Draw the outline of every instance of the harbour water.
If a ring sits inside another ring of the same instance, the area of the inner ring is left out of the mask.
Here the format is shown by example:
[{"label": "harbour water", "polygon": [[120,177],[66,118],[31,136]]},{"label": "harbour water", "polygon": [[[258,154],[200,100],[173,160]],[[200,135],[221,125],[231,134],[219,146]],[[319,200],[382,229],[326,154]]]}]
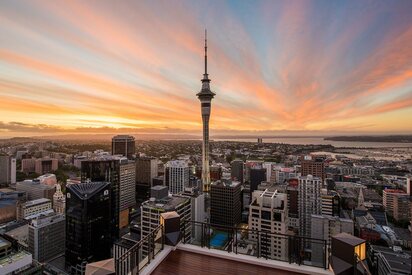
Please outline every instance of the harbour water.
[{"label": "harbour water", "polygon": [[[338,141],[324,140],[324,137],[277,137],[273,138],[263,138],[263,143],[280,143],[296,145],[331,145],[335,147],[341,147],[364,148],[371,148],[410,147],[412,148],[412,143],[403,143],[381,142],[370,142],[348,141]],[[251,142],[257,142],[257,138],[227,138],[219,139],[215,138],[214,141],[228,141]]]}]

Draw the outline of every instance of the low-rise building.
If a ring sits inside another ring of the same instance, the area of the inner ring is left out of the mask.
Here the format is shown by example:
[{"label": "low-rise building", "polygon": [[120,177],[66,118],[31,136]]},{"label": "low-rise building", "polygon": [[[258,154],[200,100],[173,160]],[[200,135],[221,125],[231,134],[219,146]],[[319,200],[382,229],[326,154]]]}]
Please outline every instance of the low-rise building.
[{"label": "low-rise building", "polygon": [[5,223],[12,221],[16,219],[17,207],[17,202],[16,200],[11,198],[12,199],[0,199],[0,224]]},{"label": "low-rise building", "polygon": [[20,274],[24,271],[30,269],[32,265],[32,255],[24,250],[19,250],[16,248],[14,248],[11,242],[0,236],[0,274]]},{"label": "low-rise building", "polygon": [[19,204],[17,210],[17,218],[18,220],[34,218],[37,214],[43,213],[50,210],[52,211],[52,204],[51,200],[43,198],[41,199],[34,200]]},{"label": "low-rise building", "polygon": [[35,172],[36,163],[36,159],[34,158],[28,158],[26,159],[22,159],[21,162],[21,171],[25,173],[30,173]]},{"label": "low-rise building", "polygon": [[43,158],[41,159],[36,159],[35,164],[35,172],[40,175],[52,172],[58,169],[58,159],[52,158]]},{"label": "low-rise building", "polygon": [[27,200],[34,200],[42,198],[46,198],[52,200],[55,192],[55,186],[53,185],[42,184],[39,179],[36,179],[32,180],[26,180],[21,182],[17,182],[16,185],[16,190],[18,191],[22,191],[26,192],[27,196]]},{"label": "low-rise building", "polygon": [[384,246],[370,245],[368,252],[368,258],[371,262],[372,274],[387,275],[392,274],[403,275],[411,274],[411,254],[404,252],[398,247],[389,248]]},{"label": "low-rise building", "polygon": [[53,186],[57,184],[57,179],[55,175],[53,174],[48,173],[43,175],[42,175],[37,178],[40,182],[41,184],[45,184],[51,186]]}]

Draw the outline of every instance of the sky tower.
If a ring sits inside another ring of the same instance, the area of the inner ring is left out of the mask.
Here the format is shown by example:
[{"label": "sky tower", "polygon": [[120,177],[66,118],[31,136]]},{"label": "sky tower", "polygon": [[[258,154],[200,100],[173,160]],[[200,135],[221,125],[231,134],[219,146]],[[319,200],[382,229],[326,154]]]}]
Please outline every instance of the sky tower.
[{"label": "sky tower", "polygon": [[211,102],[215,94],[210,89],[210,81],[212,81],[208,78],[207,67],[207,32],[205,29],[205,54],[204,58],[205,66],[205,70],[203,75],[201,91],[197,95],[201,103],[201,110],[203,126],[203,132],[202,155],[202,176],[203,192],[209,193],[210,189],[210,179],[209,156],[209,121],[211,109]]}]

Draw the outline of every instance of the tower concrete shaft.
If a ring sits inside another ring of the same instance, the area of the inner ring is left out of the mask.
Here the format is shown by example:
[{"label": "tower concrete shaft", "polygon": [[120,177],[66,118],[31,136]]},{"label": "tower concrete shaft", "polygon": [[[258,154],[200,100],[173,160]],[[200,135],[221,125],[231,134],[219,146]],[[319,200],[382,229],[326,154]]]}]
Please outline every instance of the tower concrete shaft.
[{"label": "tower concrete shaft", "polygon": [[209,121],[210,115],[204,115],[203,112],[203,108],[202,106],[202,110],[203,132],[202,153],[202,176],[203,192],[209,192],[210,190],[210,177],[209,156]]},{"label": "tower concrete shaft", "polygon": [[209,156],[209,122],[211,110],[211,102],[215,94],[210,89],[210,79],[208,78],[207,67],[207,34],[205,30],[205,70],[202,81],[202,86],[201,90],[197,95],[201,103],[201,109],[203,128],[202,156],[202,180],[203,192],[209,193],[210,189],[210,179]]}]

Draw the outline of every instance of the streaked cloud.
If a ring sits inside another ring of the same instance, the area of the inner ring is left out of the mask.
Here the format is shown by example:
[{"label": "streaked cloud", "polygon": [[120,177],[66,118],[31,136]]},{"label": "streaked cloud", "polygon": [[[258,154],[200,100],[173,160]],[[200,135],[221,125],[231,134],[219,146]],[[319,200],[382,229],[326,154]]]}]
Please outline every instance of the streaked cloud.
[{"label": "streaked cloud", "polygon": [[295,132],[412,132],[412,89],[412,1],[360,1],[331,2],[319,1],[121,1],[1,1],[0,6],[0,116],[2,121],[0,135],[29,134],[43,132],[81,132],[129,130],[196,133],[201,130],[200,108],[196,97],[203,71],[203,29],[207,26],[209,35],[209,72],[212,79],[212,88],[217,94],[214,101],[211,121],[212,133],[241,133],[290,131]]}]

